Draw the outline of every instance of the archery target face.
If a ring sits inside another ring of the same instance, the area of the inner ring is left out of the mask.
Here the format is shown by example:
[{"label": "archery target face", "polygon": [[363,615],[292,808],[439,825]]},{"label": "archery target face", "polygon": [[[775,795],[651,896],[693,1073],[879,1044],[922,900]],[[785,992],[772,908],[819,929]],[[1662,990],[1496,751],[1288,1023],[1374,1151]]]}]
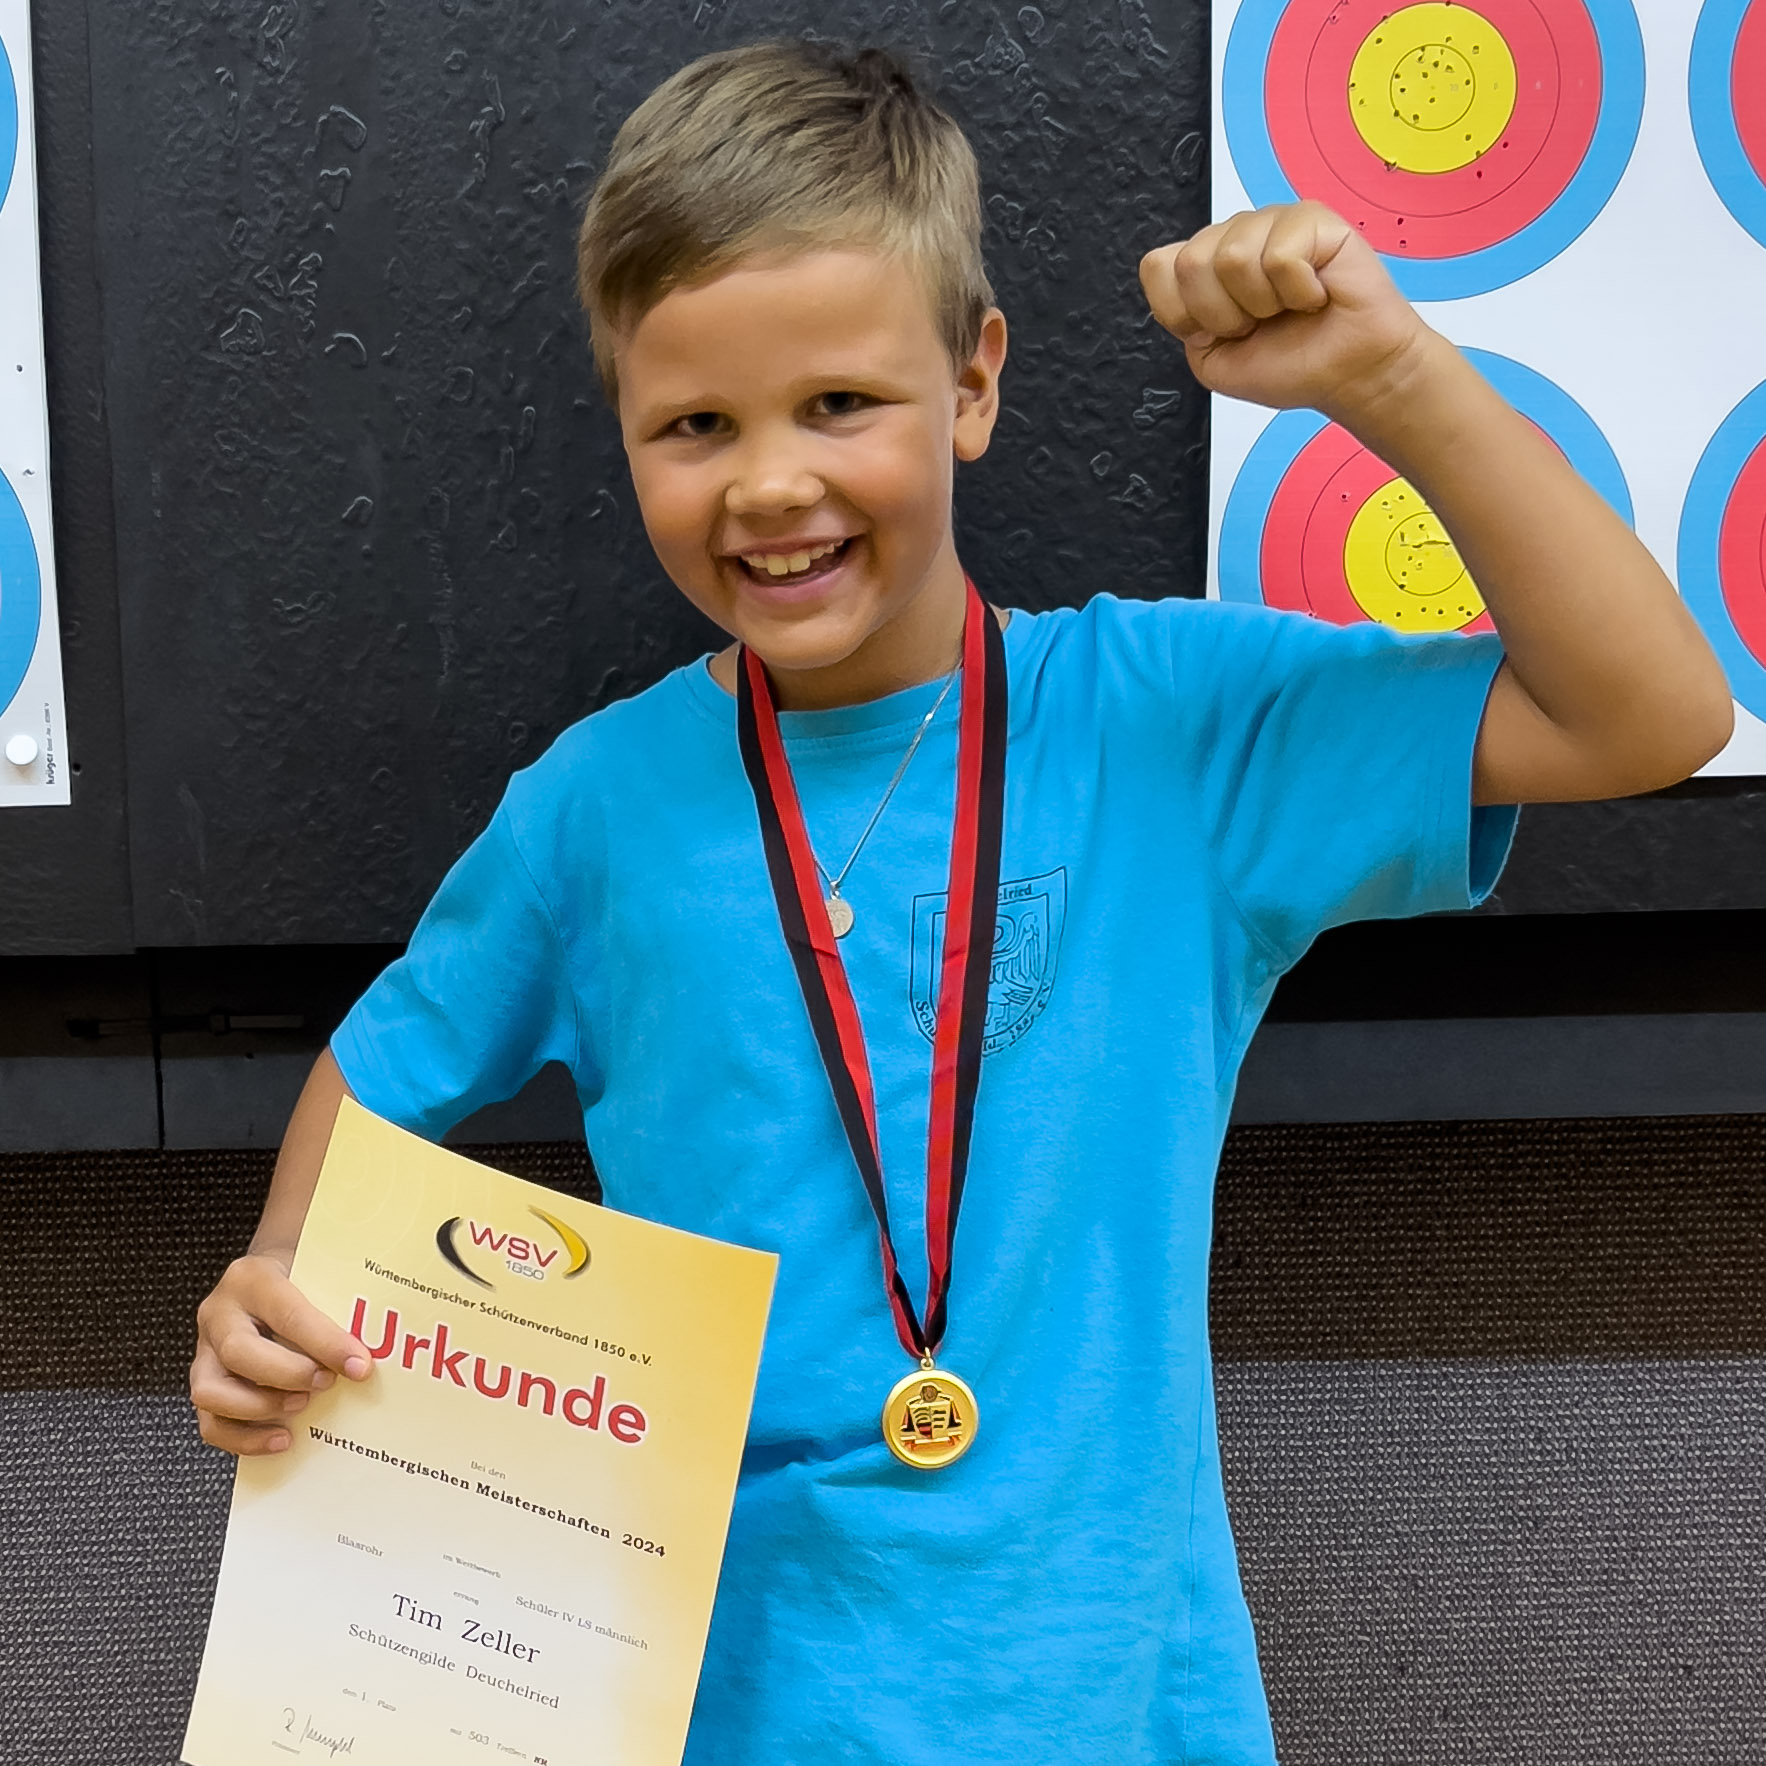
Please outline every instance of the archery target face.
[{"label": "archery target face", "polygon": [[1477,0],[1472,4],[1390,4],[1390,0],[1245,0],[1228,39],[1221,99],[1229,144],[1246,191],[1258,205],[1303,197],[1322,201],[1351,220],[1387,260],[1402,289],[1413,299],[1449,299],[1486,292],[1533,272],[1578,238],[1611,196],[1630,158],[1641,116],[1644,81],[1642,39],[1629,0]]},{"label": "archery target face", "polygon": [[[1409,633],[1476,632],[1494,629],[1476,584],[1438,518],[1412,485],[1342,428],[1309,411],[1274,417],[1250,451],[1228,498],[1220,534],[1218,564],[1221,597],[1308,613],[1339,626],[1372,620]],[[1610,445],[1586,412],[1551,382],[1506,357],[1470,350],[1466,354],[1498,391],[1537,426],[1629,522],[1633,509],[1622,472]]]},{"label": "archery target face", "polygon": [[1706,0],[1695,34],[1689,74],[1689,104],[1700,156],[1714,187],[1734,218],[1760,243],[1766,246],[1766,0]]},{"label": "archery target face", "polygon": [[[23,681],[36,649],[41,613],[41,584],[36,548],[25,513],[10,482],[0,474],[0,714],[6,711]],[[18,102],[11,66],[4,44],[0,42],[0,207],[5,205],[17,159]]]},{"label": "archery target face", "polygon": [[1695,472],[1683,514],[1679,550],[1679,579],[1682,593],[1724,663],[1734,695],[1754,715],[1766,718],[1766,385],[1745,398],[1715,435]]}]

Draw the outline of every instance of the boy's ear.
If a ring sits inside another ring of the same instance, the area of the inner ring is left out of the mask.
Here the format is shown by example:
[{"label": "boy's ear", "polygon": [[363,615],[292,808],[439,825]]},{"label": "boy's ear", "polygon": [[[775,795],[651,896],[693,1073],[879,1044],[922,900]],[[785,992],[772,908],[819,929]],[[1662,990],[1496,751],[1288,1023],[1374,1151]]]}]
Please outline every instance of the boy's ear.
[{"label": "boy's ear", "polygon": [[998,414],[1000,378],[1007,355],[1008,335],[1006,319],[1000,310],[992,307],[985,315],[974,355],[961,371],[957,381],[957,408],[952,447],[958,460],[967,462],[979,459],[987,450]]}]

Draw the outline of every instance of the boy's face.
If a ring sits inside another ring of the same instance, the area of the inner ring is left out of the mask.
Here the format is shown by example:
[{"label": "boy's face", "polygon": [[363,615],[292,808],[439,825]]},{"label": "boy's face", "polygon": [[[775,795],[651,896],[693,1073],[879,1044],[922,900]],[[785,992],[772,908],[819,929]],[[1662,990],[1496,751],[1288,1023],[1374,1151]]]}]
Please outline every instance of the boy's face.
[{"label": "boy's face", "polygon": [[747,261],[710,282],[668,293],[620,342],[616,355],[622,430],[647,531],[665,571],[696,606],[767,662],[785,703],[808,706],[869,698],[942,672],[956,659],[964,589],[951,530],[953,460],[978,458],[992,433],[1005,321],[992,313],[974,362],[955,371],[919,277],[909,262],[857,250],[823,250]]}]

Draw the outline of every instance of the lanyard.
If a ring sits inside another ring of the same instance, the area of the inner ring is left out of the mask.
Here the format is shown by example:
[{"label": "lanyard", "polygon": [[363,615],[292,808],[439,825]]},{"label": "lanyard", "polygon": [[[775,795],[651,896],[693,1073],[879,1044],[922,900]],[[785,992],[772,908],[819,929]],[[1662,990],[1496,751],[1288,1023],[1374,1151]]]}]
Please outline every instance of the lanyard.
[{"label": "lanyard", "polygon": [[926,1183],[927,1299],[923,1326],[899,1270],[888,1217],[871,1077],[863,1030],[825,905],[765,666],[744,646],[738,665],[738,731],[743,762],[755,799],[775,902],[840,1118],[877,1222],[884,1276],[898,1337],[909,1354],[930,1359],[946,1332],[953,1247],[966,1175],[981,1063],[998,895],[1007,725],[1007,684],[1003,639],[997,620],[970,581],[964,629],[957,789],[934,1035]]}]

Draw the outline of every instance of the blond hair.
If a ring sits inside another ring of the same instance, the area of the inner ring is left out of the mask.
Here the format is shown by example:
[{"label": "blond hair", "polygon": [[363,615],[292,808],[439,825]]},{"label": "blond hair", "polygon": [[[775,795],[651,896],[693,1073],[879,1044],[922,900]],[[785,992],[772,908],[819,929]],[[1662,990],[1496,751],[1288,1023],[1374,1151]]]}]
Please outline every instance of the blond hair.
[{"label": "blond hair", "polygon": [[861,247],[906,256],[925,279],[936,323],[956,365],[971,359],[993,297],[981,258],[979,180],[973,150],[955,122],[918,89],[903,63],[880,49],[851,51],[782,40],[716,53],[694,61],[660,85],[623,124],[586,208],[578,240],[578,293],[589,319],[596,362],[610,400],[617,397],[614,344],[672,289],[711,278],[747,258],[770,251]]}]

